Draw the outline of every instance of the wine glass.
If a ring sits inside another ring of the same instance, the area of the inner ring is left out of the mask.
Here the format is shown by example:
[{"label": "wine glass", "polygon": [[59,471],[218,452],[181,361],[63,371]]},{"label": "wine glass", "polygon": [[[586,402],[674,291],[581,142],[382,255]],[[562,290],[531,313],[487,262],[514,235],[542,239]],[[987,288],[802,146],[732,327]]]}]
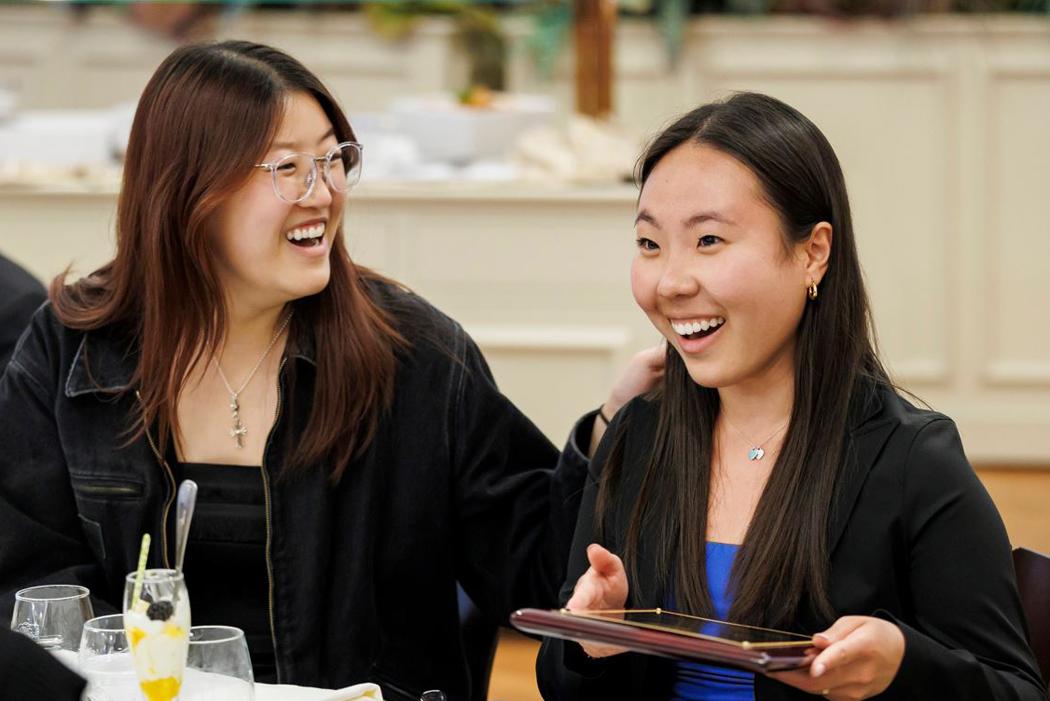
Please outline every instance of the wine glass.
[{"label": "wine glass", "polygon": [[78,657],[78,670],[87,678],[88,684],[85,697],[87,701],[141,701],[141,695],[124,626],[124,618],[121,613],[93,618],[84,624]]},{"label": "wine glass", "polygon": [[167,569],[149,569],[142,573],[141,584],[137,584],[137,573],[130,573],[126,578],[124,602],[124,623],[132,655],[133,664],[142,693],[151,701],[173,701],[179,697],[187,657],[191,616],[190,601],[182,573]]},{"label": "wine glass", "polygon": [[[11,629],[26,635],[61,658],[73,656],[78,650],[84,623],[93,616],[89,589],[74,585],[42,585],[19,590],[15,596],[15,605],[11,621]],[[64,659],[67,663],[72,660]]]},{"label": "wine glass", "polygon": [[190,633],[188,659],[183,688],[185,701],[254,701],[254,686],[252,666],[245,636],[241,629],[229,626],[208,625],[192,627]]}]

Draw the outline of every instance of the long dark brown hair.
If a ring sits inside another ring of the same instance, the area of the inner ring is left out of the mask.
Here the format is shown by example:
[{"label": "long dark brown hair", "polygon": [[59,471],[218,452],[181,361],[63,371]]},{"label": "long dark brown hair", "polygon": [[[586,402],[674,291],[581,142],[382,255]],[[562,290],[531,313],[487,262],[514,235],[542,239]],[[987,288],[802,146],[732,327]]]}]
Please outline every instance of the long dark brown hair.
[{"label": "long dark brown hair", "polygon": [[[720,102],[705,105],[679,118],[654,139],[639,161],[638,178],[642,188],[660,159],[684,143],[713,147],[748,167],[760,181],[765,199],[780,215],[785,247],[808,239],[816,223],[831,223],[834,241],[817,301],[807,303],[797,328],[794,376],[794,405],[784,442],[735,561],[730,581],[734,596],[729,619],[759,626],[790,626],[803,611],[831,620],[834,613],[828,596],[828,519],[843,453],[850,403],[867,377],[867,387],[890,383],[878,355],[855,241],[844,177],[832,148],[818,128],[797,110],[769,96],[743,92]],[[661,591],[672,585],[678,608],[700,615],[714,615],[704,564],[713,434],[720,408],[718,390],[695,384],[676,350],[668,348],[665,378],[657,391],[658,417],[650,455],[638,495],[618,494],[623,474],[623,433],[616,435],[599,493],[598,530],[603,529],[603,514],[619,498],[633,500],[623,553],[636,587],[641,531],[655,546],[650,554]]]},{"label": "long dark brown hair", "polygon": [[[188,372],[223,339],[227,321],[209,228],[222,201],[243,185],[275,137],[289,93],[304,92],[316,99],[333,125],[338,142],[355,140],[349,121],[320,80],[293,57],[270,47],[241,40],[181,47],[167,57],[152,76],[139,101],[128,143],[116,219],[117,251],[114,259],[88,276],[67,286],[65,273],[53,280],[50,292],[57,318],[74,329],[91,330],[115,324],[129,328],[140,351],[133,381],[140,391],[143,415],[132,419],[131,439],[155,425],[161,452],[178,432],[176,406]],[[372,301],[366,286],[380,276],[351,262],[340,230],[334,238],[330,255],[330,282],[320,293],[296,301],[289,347],[311,334],[315,341],[317,370],[310,420],[283,468],[285,472],[325,462],[336,481],[349,460],[372,442],[382,410],[392,401],[396,350],[405,343],[389,316]],[[347,382],[348,368],[354,372],[354,382]]]}]

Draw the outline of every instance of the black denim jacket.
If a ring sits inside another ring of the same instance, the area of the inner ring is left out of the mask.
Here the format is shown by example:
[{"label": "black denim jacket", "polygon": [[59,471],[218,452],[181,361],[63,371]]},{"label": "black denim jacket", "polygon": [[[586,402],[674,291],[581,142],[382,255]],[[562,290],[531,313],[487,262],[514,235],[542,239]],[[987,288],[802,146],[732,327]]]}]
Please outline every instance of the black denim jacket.
[{"label": "black denim jacket", "polygon": [[[460,326],[414,295],[388,285],[375,285],[371,291],[413,345],[399,360],[394,401],[365,454],[348,465],[341,482],[331,487],[325,464],[293,479],[278,478],[282,461],[308,420],[315,375],[311,339],[295,337],[281,366],[279,415],[264,453],[272,623],[280,682],[334,688],[362,681],[377,681],[388,699],[418,699],[421,690],[440,688],[452,699],[468,697],[469,685],[458,627],[457,580],[485,613],[502,622],[518,606],[555,606],[588,463],[573,443],[561,454],[497,389],[482,355]],[[175,486],[170,469],[148,435],[127,445],[127,427],[140,407],[131,380],[137,349],[118,328],[78,333],[57,322],[48,304],[37,313],[0,383],[0,620],[10,615],[14,589],[43,582],[81,583],[93,591],[97,613],[120,608],[124,576],[135,568],[141,534],[152,533],[151,566],[168,566],[173,552],[171,517]]]}]

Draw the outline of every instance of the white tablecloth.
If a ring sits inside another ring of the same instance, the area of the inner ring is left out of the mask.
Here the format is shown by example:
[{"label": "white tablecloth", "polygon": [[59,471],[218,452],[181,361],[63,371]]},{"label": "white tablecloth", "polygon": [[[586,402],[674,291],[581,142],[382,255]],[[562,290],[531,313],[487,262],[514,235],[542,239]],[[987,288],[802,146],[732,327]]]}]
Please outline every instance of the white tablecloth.
[{"label": "white tablecloth", "polygon": [[[375,684],[363,683],[336,690],[290,685],[277,685],[258,683],[254,685],[254,701],[382,701],[381,689]],[[218,677],[215,683],[209,683],[208,677],[216,676],[193,670],[187,670],[179,701],[224,701],[232,696],[226,692],[230,683],[237,684],[237,681],[226,677]],[[117,695],[121,701],[126,698],[138,700],[142,696],[137,691],[137,685],[132,677],[128,682],[126,691],[122,680]],[[79,673],[83,673],[78,667],[76,653],[60,650],[53,652],[61,661]]]}]

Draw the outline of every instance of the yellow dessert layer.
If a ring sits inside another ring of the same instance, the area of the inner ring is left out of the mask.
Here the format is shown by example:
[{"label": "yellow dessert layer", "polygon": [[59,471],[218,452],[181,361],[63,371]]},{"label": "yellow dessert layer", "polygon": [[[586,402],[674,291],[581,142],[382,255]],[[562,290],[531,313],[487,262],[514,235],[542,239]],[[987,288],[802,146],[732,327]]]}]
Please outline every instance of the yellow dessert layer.
[{"label": "yellow dessert layer", "polygon": [[165,625],[164,634],[170,637],[177,638],[185,635],[185,630],[174,623],[169,622]]},{"label": "yellow dessert layer", "polygon": [[176,698],[179,692],[181,683],[179,679],[175,677],[167,677],[158,679],[146,681],[140,681],[140,687],[148,701],[171,701]]}]

